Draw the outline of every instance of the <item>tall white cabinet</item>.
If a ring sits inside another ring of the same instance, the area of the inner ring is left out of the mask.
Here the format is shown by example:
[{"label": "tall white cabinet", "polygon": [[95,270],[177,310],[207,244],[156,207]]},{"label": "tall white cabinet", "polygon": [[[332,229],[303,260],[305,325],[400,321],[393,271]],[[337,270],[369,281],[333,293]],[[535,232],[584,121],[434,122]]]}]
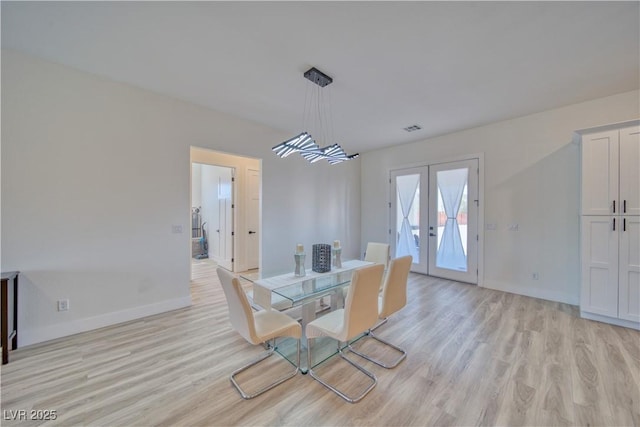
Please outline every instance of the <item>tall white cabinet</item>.
[{"label": "tall white cabinet", "polygon": [[581,146],[581,287],[580,310],[583,317],[640,329],[640,127],[635,121],[634,126],[623,126],[604,130],[582,131]]}]

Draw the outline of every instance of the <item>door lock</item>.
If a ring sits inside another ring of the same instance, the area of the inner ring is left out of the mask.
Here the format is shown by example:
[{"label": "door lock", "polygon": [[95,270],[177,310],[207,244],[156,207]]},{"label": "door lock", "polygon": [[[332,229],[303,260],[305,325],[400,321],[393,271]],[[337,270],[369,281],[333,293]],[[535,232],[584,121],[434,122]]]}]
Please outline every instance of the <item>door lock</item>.
[{"label": "door lock", "polygon": [[252,231],[247,232],[250,234],[255,234],[258,232]]}]

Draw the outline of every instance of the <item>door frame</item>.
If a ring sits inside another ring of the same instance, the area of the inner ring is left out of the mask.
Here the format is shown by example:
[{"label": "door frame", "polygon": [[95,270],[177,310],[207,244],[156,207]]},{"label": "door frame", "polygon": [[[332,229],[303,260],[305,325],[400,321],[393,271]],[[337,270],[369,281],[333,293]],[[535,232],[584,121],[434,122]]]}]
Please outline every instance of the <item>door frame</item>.
[{"label": "door frame", "polygon": [[[477,258],[478,266],[478,279],[477,286],[484,287],[484,270],[485,222],[484,218],[485,194],[485,171],[484,152],[446,157],[435,157],[426,161],[395,165],[387,169],[386,180],[390,180],[393,171],[423,167],[443,163],[449,163],[473,159],[478,159],[478,197],[479,201],[478,208],[478,254]],[[390,182],[387,188],[387,199],[389,208],[387,214],[387,223],[389,226],[389,243],[395,248],[395,243],[392,244],[392,231],[395,227],[393,223],[394,215],[391,211],[392,199],[395,195]]]}]

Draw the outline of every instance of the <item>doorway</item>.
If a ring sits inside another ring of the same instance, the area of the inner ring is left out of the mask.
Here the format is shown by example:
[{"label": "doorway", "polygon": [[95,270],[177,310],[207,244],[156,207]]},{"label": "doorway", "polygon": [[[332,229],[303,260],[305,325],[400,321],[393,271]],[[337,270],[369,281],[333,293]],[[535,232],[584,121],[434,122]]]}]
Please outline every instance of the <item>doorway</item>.
[{"label": "doorway", "polygon": [[[260,267],[261,189],[261,159],[229,154],[197,147],[191,147],[190,152],[191,170],[191,202],[192,218],[194,210],[200,208],[202,212],[202,220],[208,239],[209,251],[206,259],[192,259],[192,277],[194,263],[203,262],[222,267],[234,272],[242,272]],[[192,240],[192,247],[198,243]]]},{"label": "doorway", "polygon": [[391,231],[393,236],[392,251],[394,257],[412,255],[414,260],[412,271],[457,281],[478,284],[478,256],[479,172],[478,159],[467,160],[433,164],[426,166],[391,171],[390,178],[392,200],[390,204],[391,212]]},{"label": "doorway", "polygon": [[192,257],[198,259],[210,259],[226,269],[233,270],[234,221],[232,208],[234,204],[234,181],[235,169],[230,167],[218,166],[199,163],[192,163],[192,240]]}]

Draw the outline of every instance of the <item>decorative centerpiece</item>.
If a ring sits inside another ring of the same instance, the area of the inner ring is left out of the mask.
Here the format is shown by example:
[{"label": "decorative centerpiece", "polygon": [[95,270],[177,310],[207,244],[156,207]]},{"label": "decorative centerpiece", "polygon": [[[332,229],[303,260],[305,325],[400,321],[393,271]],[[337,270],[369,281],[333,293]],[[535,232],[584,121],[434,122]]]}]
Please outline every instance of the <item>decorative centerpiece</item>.
[{"label": "decorative centerpiece", "polygon": [[333,244],[332,253],[333,262],[333,266],[337,268],[342,268],[341,255],[341,248],[340,241],[338,240],[334,240]]},{"label": "decorative centerpiece", "polygon": [[312,247],[312,270],[315,272],[322,273],[327,272],[331,270],[331,245],[327,244],[314,244]]},{"label": "decorative centerpiece", "polygon": [[296,252],[294,253],[295,267],[294,275],[297,277],[301,277],[306,275],[305,265],[305,259],[304,246],[301,244],[297,244],[296,248]]}]

